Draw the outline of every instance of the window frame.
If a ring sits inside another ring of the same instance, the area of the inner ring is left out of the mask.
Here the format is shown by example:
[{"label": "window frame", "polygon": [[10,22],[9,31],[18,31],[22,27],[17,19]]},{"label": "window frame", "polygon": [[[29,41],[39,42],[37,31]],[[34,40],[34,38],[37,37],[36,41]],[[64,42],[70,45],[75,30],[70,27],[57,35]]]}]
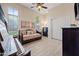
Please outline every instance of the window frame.
[{"label": "window frame", "polygon": [[[8,7],[8,21],[7,19],[8,23],[10,19],[9,20],[9,16],[17,17],[17,21],[18,25],[17,26],[18,28],[15,30],[9,30],[9,26],[11,25],[8,25],[8,31],[11,36],[12,34],[10,32],[18,32],[19,28],[19,12],[18,9],[17,9],[13,7]],[[12,8],[17,11],[18,15],[10,14],[9,13],[9,8]],[[15,34],[17,35],[19,33]]]}]

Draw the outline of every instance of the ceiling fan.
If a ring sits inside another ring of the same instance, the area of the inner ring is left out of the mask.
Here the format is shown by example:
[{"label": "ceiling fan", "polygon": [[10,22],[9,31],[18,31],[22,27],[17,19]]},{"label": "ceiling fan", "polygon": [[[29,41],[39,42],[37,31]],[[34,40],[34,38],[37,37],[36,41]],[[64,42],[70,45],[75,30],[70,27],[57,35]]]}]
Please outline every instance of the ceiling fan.
[{"label": "ceiling fan", "polygon": [[36,8],[40,11],[43,7],[43,9],[47,9],[49,7],[46,7],[44,3],[31,3],[35,6],[30,7],[32,8]]}]

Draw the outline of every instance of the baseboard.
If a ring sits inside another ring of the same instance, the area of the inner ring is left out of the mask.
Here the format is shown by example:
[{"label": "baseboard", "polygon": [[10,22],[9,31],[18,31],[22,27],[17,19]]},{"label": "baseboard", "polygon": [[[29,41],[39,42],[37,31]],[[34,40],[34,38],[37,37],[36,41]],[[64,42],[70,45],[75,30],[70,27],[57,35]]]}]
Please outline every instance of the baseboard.
[{"label": "baseboard", "polygon": [[55,38],[51,38],[57,40],[62,41],[62,40]]}]

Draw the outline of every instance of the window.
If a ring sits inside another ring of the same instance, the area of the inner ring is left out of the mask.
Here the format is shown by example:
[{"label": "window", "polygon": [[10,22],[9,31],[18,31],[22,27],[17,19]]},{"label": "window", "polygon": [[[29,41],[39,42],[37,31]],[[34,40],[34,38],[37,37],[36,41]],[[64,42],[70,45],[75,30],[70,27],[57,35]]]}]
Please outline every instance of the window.
[{"label": "window", "polygon": [[18,23],[19,25],[18,20],[18,10],[17,10],[14,8],[8,8],[8,28],[9,34],[13,35],[17,35],[18,33]]},{"label": "window", "polygon": [[37,16],[35,22],[35,27],[36,31],[40,31],[39,32],[41,31],[40,25],[40,21],[39,16]]}]

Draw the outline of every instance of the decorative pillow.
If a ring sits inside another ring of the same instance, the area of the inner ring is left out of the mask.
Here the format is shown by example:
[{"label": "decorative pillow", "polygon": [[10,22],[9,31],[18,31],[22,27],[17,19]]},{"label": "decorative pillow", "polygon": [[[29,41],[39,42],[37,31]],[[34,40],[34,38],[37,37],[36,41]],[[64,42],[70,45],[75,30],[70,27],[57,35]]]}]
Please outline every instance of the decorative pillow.
[{"label": "decorative pillow", "polygon": [[32,31],[27,31],[27,35],[32,34]]},{"label": "decorative pillow", "polygon": [[34,35],[36,32],[34,28],[33,33]]},{"label": "decorative pillow", "polygon": [[24,35],[26,35],[26,30],[21,30],[21,33]]}]

